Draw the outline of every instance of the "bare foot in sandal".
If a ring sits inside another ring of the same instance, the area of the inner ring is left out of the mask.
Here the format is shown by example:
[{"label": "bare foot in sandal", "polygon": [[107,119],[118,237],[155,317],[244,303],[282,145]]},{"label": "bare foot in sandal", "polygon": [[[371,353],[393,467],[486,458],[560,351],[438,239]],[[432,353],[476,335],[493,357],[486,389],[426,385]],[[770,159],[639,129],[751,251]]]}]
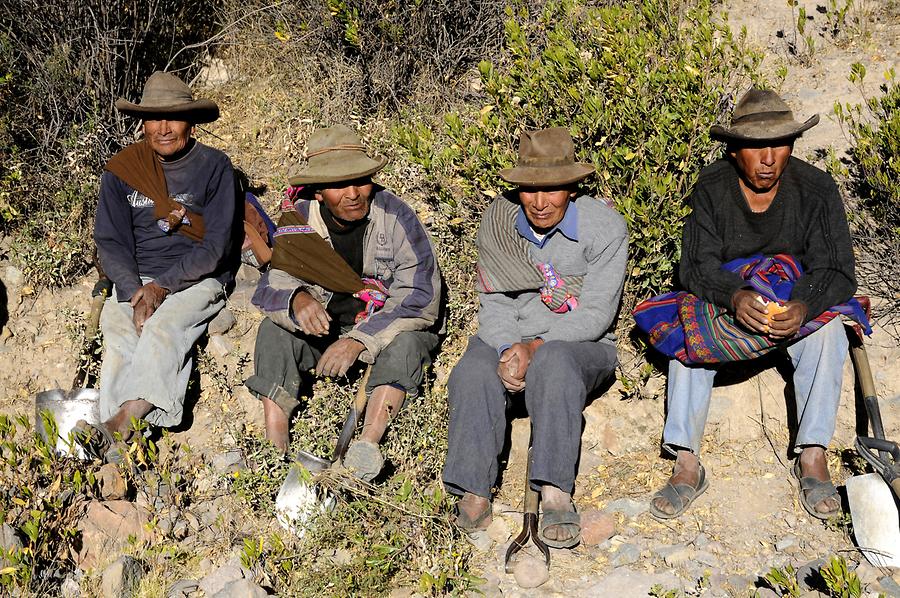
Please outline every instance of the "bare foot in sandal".
[{"label": "bare foot in sandal", "polygon": [[489,499],[467,492],[463,496],[456,505],[458,513],[456,517],[456,525],[466,531],[486,530],[492,521],[491,503]]},{"label": "bare foot in sandal", "polygon": [[[841,507],[836,490],[833,485],[827,465],[826,453],[823,447],[817,446],[805,446],[802,451],[799,460],[799,477],[801,481],[801,491],[804,495],[803,506],[815,516],[819,518],[825,518],[838,515],[841,511]],[[819,483],[802,482],[811,478]]]},{"label": "bare foot in sandal", "polygon": [[579,516],[572,501],[571,495],[552,485],[543,485],[541,491],[541,504],[544,515],[542,521],[540,534],[543,540],[555,548],[569,548],[574,546],[579,542],[581,529]]},{"label": "bare foot in sandal", "polygon": [[663,489],[656,493],[651,502],[651,514],[660,518],[669,518],[674,517],[686,510],[690,503],[706,489],[706,483],[705,476],[701,474],[702,467],[698,457],[689,451],[685,450],[678,450],[676,460],[672,475]]}]

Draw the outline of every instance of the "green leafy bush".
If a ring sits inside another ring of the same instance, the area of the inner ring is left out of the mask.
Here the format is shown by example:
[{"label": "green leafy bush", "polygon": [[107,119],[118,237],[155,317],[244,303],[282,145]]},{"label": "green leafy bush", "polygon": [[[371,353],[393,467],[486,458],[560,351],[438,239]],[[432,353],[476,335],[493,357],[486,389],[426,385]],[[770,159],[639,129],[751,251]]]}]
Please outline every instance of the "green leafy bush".
[{"label": "green leafy bush", "polygon": [[900,273],[900,173],[900,86],[893,68],[885,74],[885,82],[879,86],[879,94],[868,96],[864,86],[867,69],[860,63],[854,63],[848,79],[856,84],[864,101],[858,105],[836,103],[833,111],[850,137],[851,143],[849,167],[835,159],[829,160],[829,170],[838,178],[846,181],[856,196],[850,215],[851,226],[857,249],[857,274],[862,291],[879,299],[874,304],[874,313],[883,327],[900,341]]},{"label": "green leafy bush", "polygon": [[[835,103],[834,112],[849,132],[853,145],[850,152],[856,164],[856,183],[859,194],[879,225],[887,227],[887,232],[895,235],[900,233],[900,146],[900,84],[893,69],[886,74],[886,82],[879,87],[882,94],[866,98],[863,104],[855,105]],[[856,62],[851,69],[850,80],[861,85],[866,74],[864,66]]]},{"label": "green leafy bush", "polygon": [[[411,159],[427,169],[442,219],[436,225],[438,238],[456,237],[453,269],[471,272],[474,253],[471,240],[481,211],[502,186],[497,171],[513,164],[520,130],[554,126],[567,126],[576,140],[577,158],[595,164],[599,173],[586,181],[587,192],[612,200],[628,223],[631,247],[623,309],[626,314],[637,300],[670,288],[679,257],[681,224],[687,212],[683,203],[701,167],[721,150],[708,137],[708,126],[730,112],[732,95],[753,78],[761,56],[745,49],[742,37],[734,40],[727,25],[716,21],[709,1],[649,0],[639,3],[604,3],[594,6],[571,0],[555,0],[534,15],[521,7],[508,9],[503,53],[493,61],[480,63],[480,79],[474,85],[484,90],[481,110],[461,108],[445,115],[437,127],[412,113],[394,134]],[[470,310],[458,319],[463,323],[473,320]],[[470,305],[477,304],[469,291]]]},{"label": "green leafy bush", "polygon": [[[0,553],[0,594],[6,595],[14,590],[47,590],[61,581],[65,573],[74,569],[71,555],[78,538],[76,526],[86,504],[98,494],[94,467],[72,458],[59,456],[52,445],[42,440],[25,417],[13,418],[0,413],[0,524],[7,524],[17,531],[23,547]],[[51,437],[55,437],[56,427],[51,417],[45,418],[45,425]]]}]

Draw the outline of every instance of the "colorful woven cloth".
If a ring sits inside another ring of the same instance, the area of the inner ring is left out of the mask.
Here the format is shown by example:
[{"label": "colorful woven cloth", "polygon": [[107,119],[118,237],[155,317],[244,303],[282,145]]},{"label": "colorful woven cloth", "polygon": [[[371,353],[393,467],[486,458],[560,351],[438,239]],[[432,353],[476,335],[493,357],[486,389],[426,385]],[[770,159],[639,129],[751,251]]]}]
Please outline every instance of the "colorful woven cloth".
[{"label": "colorful woven cloth", "polygon": [[[684,291],[664,293],[644,301],[634,309],[633,314],[638,327],[648,333],[651,344],[662,353],[685,364],[708,364],[753,359],[763,355],[783,344],[792,342],[812,333],[837,316],[843,315],[860,324],[868,336],[872,332],[864,309],[856,298],[832,307],[802,326],[794,338],[778,341],[766,336],[749,332],[735,321],[732,313]],[[758,255],[727,262],[722,268],[739,274],[751,288],[770,301],[784,302],[789,300],[794,283],[803,273],[800,264],[790,255],[780,254],[770,257]]]},{"label": "colorful woven cloth", "polygon": [[505,196],[498,196],[486,210],[476,238],[476,245],[478,249],[477,278],[476,284],[478,292],[491,293],[495,292],[504,293],[523,291],[539,291],[543,304],[556,313],[564,313],[576,309],[583,282],[584,276],[559,276],[552,264],[535,262],[529,255],[529,242],[516,232],[515,223],[519,205]]}]

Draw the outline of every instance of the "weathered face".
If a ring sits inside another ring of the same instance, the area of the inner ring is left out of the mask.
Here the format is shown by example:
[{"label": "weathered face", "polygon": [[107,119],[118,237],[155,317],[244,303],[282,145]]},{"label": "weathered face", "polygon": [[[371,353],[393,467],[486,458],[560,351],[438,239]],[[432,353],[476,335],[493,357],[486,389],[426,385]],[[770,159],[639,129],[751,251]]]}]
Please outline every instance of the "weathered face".
[{"label": "weathered face", "polygon": [[740,148],[728,151],[736,164],[746,185],[756,192],[764,192],[769,191],[777,185],[791,156],[793,145],[790,141],[786,145],[740,147]]},{"label": "weathered face", "polygon": [[320,187],[315,194],[316,199],[324,204],[333,216],[341,220],[351,222],[365,218],[368,214],[374,186],[369,176],[359,179],[330,184],[342,186]]},{"label": "weathered face", "polygon": [[533,228],[540,231],[548,230],[558,224],[563,218],[570,201],[575,197],[575,192],[568,187],[521,187],[519,191],[519,198],[527,219]]},{"label": "weathered face", "polygon": [[169,158],[183,150],[187,145],[193,133],[193,125],[187,121],[173,120],[145,120],[143,126],[144,135],[151,147],[157,155],[165,159]]}]

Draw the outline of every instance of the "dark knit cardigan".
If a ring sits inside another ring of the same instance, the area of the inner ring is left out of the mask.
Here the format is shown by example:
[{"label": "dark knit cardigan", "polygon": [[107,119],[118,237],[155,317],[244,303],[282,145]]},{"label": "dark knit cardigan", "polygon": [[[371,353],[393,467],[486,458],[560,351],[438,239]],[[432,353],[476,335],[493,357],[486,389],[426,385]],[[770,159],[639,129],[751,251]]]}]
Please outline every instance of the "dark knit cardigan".
[{"label": "dark knit cardigan", "polygon": [[728,309],[732,309],[731,296],[746,284],[737,274],[720,269],[723,264],[734,259],[759,254],[768,256],[784,253],[796,256],[806,273],[796,282],[791,299],[803,301],[808,307],[807,319],[812,319],[829,307],[847,301],[856,290],[852,246],[844,207],[835,182],[830,175],[795,157],[791,157],[783,173],[777,193],[770,207],[763,213],[752,212],[740,189],[737,169],[730,160],[719,160],[703,169],[688,202],[692,210],[685,223],[679,278],[685,289],[703,299]]}]

